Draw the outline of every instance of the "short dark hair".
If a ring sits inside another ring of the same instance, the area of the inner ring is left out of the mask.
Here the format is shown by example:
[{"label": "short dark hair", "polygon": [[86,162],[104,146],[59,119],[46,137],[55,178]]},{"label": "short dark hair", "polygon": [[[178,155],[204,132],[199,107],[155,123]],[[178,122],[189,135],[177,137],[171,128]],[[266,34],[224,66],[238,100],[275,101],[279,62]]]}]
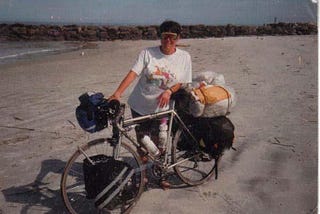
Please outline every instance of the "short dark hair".
[{"label": "short dark hair", "polygon": [[178,33],[176,34],[180,35],[181,33],[181,28],[180,24],[174,21],[170,21],[170,20],[168,21],[164,21],[160,26],[160,34],[164,32]]}]

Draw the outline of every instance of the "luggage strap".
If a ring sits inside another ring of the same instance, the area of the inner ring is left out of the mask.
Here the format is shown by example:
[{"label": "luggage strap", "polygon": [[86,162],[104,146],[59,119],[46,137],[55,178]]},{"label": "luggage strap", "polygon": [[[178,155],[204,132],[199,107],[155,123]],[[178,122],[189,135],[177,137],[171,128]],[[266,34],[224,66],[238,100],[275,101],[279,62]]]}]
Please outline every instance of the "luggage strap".
[{"label": "luggage strap", "polygon": [[220,158],[215,158],[215,166],[214,164],[215,172],[215,178],[217,181],[218,177],[218,159]]},{"label": "luggage strap", "polygon": [[[133,168],[122,182],[100,205],[98,205],[98,209],[102,209],[117,195],[126,184],[130,178],[131,178],[134,173],[134,169]],[[128,167],[125,167],[113,181],[104,189],[96,196],[95,201],[96,202],[108,192],[122,177],[128,169]]]}]

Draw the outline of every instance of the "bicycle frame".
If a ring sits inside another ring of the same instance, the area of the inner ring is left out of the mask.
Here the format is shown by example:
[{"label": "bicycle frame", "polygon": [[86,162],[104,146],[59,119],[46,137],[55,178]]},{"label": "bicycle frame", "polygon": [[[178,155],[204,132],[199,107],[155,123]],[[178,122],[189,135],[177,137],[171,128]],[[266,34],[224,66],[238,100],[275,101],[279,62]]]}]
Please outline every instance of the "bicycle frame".
[{"label": "bicycle frame", "polygon": [[[154,113],[133,118],[125,119],[120,120],[120,123],[116,122],[116,126],[117,130],[115,132],[119,131],[120,132],[118,136],[117,143],[114,154],[115,159],[117,159],[122,137],[126,137],[135,147],[140,148],[154,161],[157,160],[147,152],[137,141],[137,140],[132,137],[128,134],[129,129],[128,128],[136,125],[145,121],[153,119],[160,119],[164,117],[169,117],[168,134],[167,138],[166,151],[164,155],[164,161],[159,163],[164,169],[170,169],[177,165],[194,157],[190,157],[186,159],[170,165],[169,162],[169,153],[171,150],[173,136],[172,135],[172,129],[174,120],[185,130],[195,143],[194,145],[197,145],[197,141],[185,124],[179,116],[174,109],[175,104],[174,100],[170,109],[165,111]],[[122,115],[124,112],[124,105],[122,108]]]},{"label": "bicycle frame", "polygon": [[[82,211],[83,205],[86,206],[87,213],[92,213],[92,211],[99,211],[96,205],[92,200],[86,197],[85,174],[81,165],[84,161],[83,156],[94,166],[97,162],[91,157],[103,156],[125,162],[132,167],[131,171],[133,174],[128,177],[131,181],[125,180],[127,189],[124,189],[122,193],[128,193],[128,198],[120,196],[121,200],[115,207],[112,203],[108,204],[106,209],[115,209],[115,212],[127,213],[135,204],[144,190],[145,182],[144,178],[147,176],[147,168],[151,167],[151,172],[155,177],[161,181],[173,178],[173,185],[181,186],[181,182],[175,182],[176,175],[185,184],[192,186],[199,185],[210,179],[215,169],[217,177],[217,168],[218,158],[207,157],[204,149],[196,139],[178,114],[174,109],[174,103],[168,110],[138,117],[134,118],[124,119],[124,115],[125,105],[115,105],[105,110],[108,113],[109,121],[112,125],[112,137],[95,139],[79,147],[73,154],[68,161],[62,175],[61,182],[61,191],[63,200],[69,212],[76,214]],[[133,127],[145,121],[153,119],[159,119],[168,117],[168,131],[166,148],[164,153],[159,157],[153,157],[129,132]],[[152,161],[146,164],[139,156],[140,149],[147,155],[148,159]],[[114,195],[109,195],[106,203],[110,201],[118,192],[114,192]],[[103,188],[109,188],[110,184]],[[173,174],[170,173],[173,168]],[[125,186],[119,186],[120,189]],[[125,137],[126,141],[121,138]],[[191,147],[184,147],[186,145]]]}]

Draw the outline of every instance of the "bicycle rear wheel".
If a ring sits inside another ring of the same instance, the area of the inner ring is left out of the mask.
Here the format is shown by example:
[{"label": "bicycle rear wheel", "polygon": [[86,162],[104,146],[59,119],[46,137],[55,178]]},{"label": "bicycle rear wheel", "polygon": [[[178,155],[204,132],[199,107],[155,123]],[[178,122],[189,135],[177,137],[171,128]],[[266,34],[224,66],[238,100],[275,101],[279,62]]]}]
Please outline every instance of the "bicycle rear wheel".
[{"label": "bicycle rear wheel", "polygon": [[107,204],[104,209],[97,209],[94,204],[95,199],[88,199],[85,187],[83,169],[83,162],[86,158],[83,152],[90,157],[97,155],[113,156],[113,151],[114,149],[106,139],[96,139],[80,147],[72,156],[67,163],[62,176],[61,183],[61,192],[63,200],[68,211],[73,214],[88,213],[128,213],[139,198],[143,190],[144,182],[143,184],[144,172],[142,169],[142,163],[135,150],[132,149],[126,142],[122,142],[120,147],[118,160],[124,161],[130,165],[135,171],[135,173],[118,195],[117,204],[110,202],[113,205]]},{"label": "bicycle rear wheel", "polygon": [[202,184],[212,177],[215,171],[216,164],[215,163],[215,159],[210,156],[199,149],[199,146],[194,146],[195,142],[190,139],[190,135],[183,129],[178,129],[176,133],[173,141],[172,150],[172,159],[173,163],[177,163],[174,168],[175,171],[178,175],[182,181],[189,185],[193,186]]}]

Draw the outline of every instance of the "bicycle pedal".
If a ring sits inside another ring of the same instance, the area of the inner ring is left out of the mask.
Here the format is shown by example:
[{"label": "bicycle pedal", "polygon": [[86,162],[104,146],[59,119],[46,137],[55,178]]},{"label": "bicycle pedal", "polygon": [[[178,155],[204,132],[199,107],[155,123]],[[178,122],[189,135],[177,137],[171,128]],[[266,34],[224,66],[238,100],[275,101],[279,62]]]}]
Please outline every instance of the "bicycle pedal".
[{"label": "bicycle pedal", "polygon": [[171,184],[166,180],[162,180],[160,183],[161,186],[163,190],[166,190],[170,188],[171,186]]}]

